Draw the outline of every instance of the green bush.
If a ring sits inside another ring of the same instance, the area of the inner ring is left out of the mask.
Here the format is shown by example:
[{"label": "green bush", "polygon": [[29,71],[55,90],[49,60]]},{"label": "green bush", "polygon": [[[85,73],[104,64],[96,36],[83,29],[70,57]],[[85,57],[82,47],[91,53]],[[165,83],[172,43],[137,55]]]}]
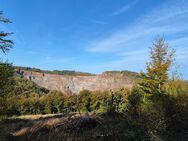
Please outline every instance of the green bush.
[{"label": "green bush", "polygon": [[7,87],[9,87],[10,83],[11,80],[14,74],[14,70],[12,66],[13,65],[6,62],[1,62],[0,60],[0,96],[2,97],[7,95]]}]

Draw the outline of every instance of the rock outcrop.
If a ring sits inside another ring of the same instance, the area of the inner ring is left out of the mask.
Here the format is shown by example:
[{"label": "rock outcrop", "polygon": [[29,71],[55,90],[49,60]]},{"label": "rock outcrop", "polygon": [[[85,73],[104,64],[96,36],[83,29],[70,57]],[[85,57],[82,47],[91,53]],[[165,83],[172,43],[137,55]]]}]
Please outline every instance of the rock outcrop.
[{"label": "rock outcrop", "polygon": [[57,90],[66,93],[70,92],[73,93],[78,93],[82,90],[85,89],[93,91],[97,91],[98,90],[103,91],[108,90],[112,90],[125,87],[128,88],[132,87],[133,81],[133,80],[131,77],[124,73],[118,72],[114,73],[110,72],[105,72],[101,74],[97,75],[71,75],[67,75],[51,74],[39,72],[25,71],[25,70],[21,72],[23,72],[23,76],[26,78],[31,80],[40,86],[46,88],[50,90]]}]

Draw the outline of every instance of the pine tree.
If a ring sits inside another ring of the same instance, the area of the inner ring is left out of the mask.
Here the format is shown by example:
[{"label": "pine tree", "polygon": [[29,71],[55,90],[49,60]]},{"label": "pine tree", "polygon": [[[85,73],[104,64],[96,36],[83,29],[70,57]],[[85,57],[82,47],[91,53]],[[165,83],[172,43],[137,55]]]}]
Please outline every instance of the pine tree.
[{"label": "pine tree", "polygon": [[153,42],[153,47],[151,47],[150,51],[150,55],[151,61],[147,63],[147,72],[145,73],[141,73],[142,77],[142,79],[139,85],[145,96],[154,96],[159,95],[163,93],[163,87],[165,83],[166,82],[167,82],[169,78],[168,73],[172,64],[173,64],[174,60],[174,55],[175,51],[174,49],[170,49],[168,44],[166,43],[164,38],[162,37],[160,38],[159,38]]},{"label": "pine tree", "polygon": [[[0,59],[0,96],[4,95],[5,89],[7,86],[14,73],[14,68],[13,70],[12,64],[8,64],[7,62],[2,62]],[[0,50],[1,50],[6,54],[9,50],[11,47],[12,49],[13,41],[11,40],[5,38],[11,34],[13,33],[9,33],[2,31],[0,31]],[[6,23],[10,23],[11,21],[8,19],[3,17],[3,13],[4,12],[0,11],[0,22]]]},{"label": "pine tree", "polygon": [[[8,36],[12,34],[13,33],[3,32],[5,31],[0,31],[0,50],[4,51],[2,52],[6,54],[10,49],[11,47],[12,49],[13,41],[6,38]],[[0,22],[6,23],[10,23],[12,22],[8,19],[3,17],[3,13],[4,12],[0,11]]]}]

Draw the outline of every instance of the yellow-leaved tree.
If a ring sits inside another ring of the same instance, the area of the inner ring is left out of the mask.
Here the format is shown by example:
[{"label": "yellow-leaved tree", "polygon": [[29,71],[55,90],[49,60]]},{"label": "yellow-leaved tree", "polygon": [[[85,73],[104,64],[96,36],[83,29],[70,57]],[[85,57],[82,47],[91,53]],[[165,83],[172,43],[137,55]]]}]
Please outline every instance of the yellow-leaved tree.
[{"label": "yellow-leaved tree", "polygon": [[164,84],[168,81],[169,77],[168,73],[175,59],[174,58],[175,49],[170,49],[169,45],[166,43],[164,38],[162,37],[160,37],[153,42],[153,46],[150,49],[150,58],[151,58],[150,62],[147,63],[146,73],[141,73],[142,77],[142,81],[139,84],[140,87],[143,92],[144,96],[151,96],[151,97],[159,95],[164,93],[163,88]]}]

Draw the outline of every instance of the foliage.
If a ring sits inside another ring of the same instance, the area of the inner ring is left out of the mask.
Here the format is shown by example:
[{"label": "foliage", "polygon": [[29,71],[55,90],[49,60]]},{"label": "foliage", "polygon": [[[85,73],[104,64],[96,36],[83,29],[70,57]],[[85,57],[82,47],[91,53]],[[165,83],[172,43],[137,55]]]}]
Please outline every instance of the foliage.
[{"label": "foliage", "polygon": [[142,103],[143,99],[143,96],[141,94],[140,88],[139,90],[138,87],[134,87],[131,92],[129,96],[128,94],[128,105],[127,109],[130,114],[133,118],[140,116]]},{"label": "foliage", "polygon": [[[139,83],[138,88],[140,92],[137,94],[143,96],[142,112],[149,117],[148,120],[148,126],[151,133],[153,139],[160,137],[163,140],[185,140],[186,136],[187,129],[182,125],[187,123],[188,119],[186,118],[188,113],[187,109],[188,109],[187,99],[187,95],[184,94],[188,92],[182,90],[187,90],[187,86],[183,83],[173,82],[169,79],[168,73],[170,68],[174,61],[174,50],[169,50],[169,46],[165,42],[164,38],[158,38],[154,43],[150,53],[151,61],[147,65],[147,72],[142,74],[142,79]],[[179,99],[184,105],[180,104]],[[136,102],[134,103],[138,104],[141,102]],[[180,98],[183,97],[183,99]]]},{"label": "foliage", "polygon": [[[7,53],[8,52],[11,47],[12,49],[13,41],[12,40],[5,38],[8,36],[12,34],[13,33],[3,32],[5,31],[0,31],[0,50],[4,51],[3,52],[3,53]],[[0,22],[6,23],[10,23],[12,22],[8,19],[4,17],[3,18],[3,13],[4,12],[0,11]]]},{"label": "foliage", "polygon": [[14,71],[11,64],[4,62],[6,63],[0,63],[0,96],[4,96],[5,94],[6,88],[8,87],[12,77],[13,77],[14,73]]},{"label": "foliage", "polygon": [[[114,95],[112,103],[110,103],[112,98],[110,93],[108,92],[93,92],[86,90],[81,91],[79,95],[69,95],[56,91],[51,91],[47,94],[43,93],[39,94],[35,91],[39,90],[33,86],[31,90],[30,84],[31,85],[29,82],[28,84],[29,86],[26,85],[27,83],[24,84],[27,86],[20,86],[14,85],[17,89],[17,93],[15,93],[15,89],[12,89],[14,92],[8,95],[3,99],[1,100],[0,98],[1,103],[0,104],[1,108],[0,109],[0,114],[3,115],[15,115],[36,114],[50,114],[59,113],[80,112],[103,112],[114,109],[117,112],[121,112],[125,111],[127,104],[126,106],[127,97],[129,93],[129,90],[123,89],[117,91],[113,91]],[[25,82],[25,78],[19,78],[19,81],[23,80]],[[22,81],[17,84],[22,84]],[[6,111],[3,109],[7,109]]]},{"label": "foliage", "polygon": [[109,95],[107,97],[107,111],[109,114],[113,114],[115,112],[119,112],[119,113],[123,112],[127,109],[128,103],[127,105],[128,101],[128,95],[130,94],[130,90],[128,89],[122,89],[124,88],[114,91],[110,91]]},{"label": "foliage", "polygon": [[[2,73],[2,77],[3,76],[9,80],[5,80],[7,83],[7,85],[4,85],[4,88],[2,94],[6,96],[19,95],[29,95],[33,93],[42,94],[46,94],[50,91],[44,88],[40,87],[33,82],[25,78],[22,78],[18,76],[14,76],[14,71],[12,67],[10,66],[9,70],[10,68],[11,72],[10,70],[10,76],[5,76],[9,74],[7,70],[5,74]],[[8,65],[7,63],[6,65]],[[4,73],[4,70],[3,71]]]},{"label": "foliage", "polygon": [[63,112],[64,104],[64,96],[61,92],[55,91],[50,91],[52,92],[48,92],[50,93],[44,96],[42,96],[42,105],[44,106],[43,110],[44,109],[43,113],[50,114],[55,113],[59,113]]},{"label": "foliage", "polygon": [[140,79],[140,77],[139,73],[126,70],[121,70],[123,71],[106,71],[103,73],[120,73],[128,76],[132,79],[135,80]]},{"label": "foliage", "polygon": [[165,112],[166,126],[167,132],[168,130],[167,138],[170,138],[179,140],[183,140],[187,137],[185,135],[187,134],[188,130],[188,89],[188,85],[185,81],[179,80],[170,80],[165,86],[166,89],[165,89],[168,94],[163,101],[163,105]]},{"label": "foliage", "polygon": [[142,80],[139,84],[140,87],[146,96],[156,96],[164,93],[162,87],[163,89],[163,85],[168,81],[168,72],[174,60],[174,50],[169,50],[169,46],[168,45],[165,41],[164,38],[159,38],[153,43],[153,47],[151,49],[150,56],[151,60],[148,64],[147,62],[147,71],[146,73],[142,73]]},{"label": "foliage", "polygon": [[88,90],[82,90],[78,96],[77,97],[78,106],[77,104],[78,108],[78,111],[81,112],[90,112],[91,110],[91,96],[92,96],[90,91]]}]

